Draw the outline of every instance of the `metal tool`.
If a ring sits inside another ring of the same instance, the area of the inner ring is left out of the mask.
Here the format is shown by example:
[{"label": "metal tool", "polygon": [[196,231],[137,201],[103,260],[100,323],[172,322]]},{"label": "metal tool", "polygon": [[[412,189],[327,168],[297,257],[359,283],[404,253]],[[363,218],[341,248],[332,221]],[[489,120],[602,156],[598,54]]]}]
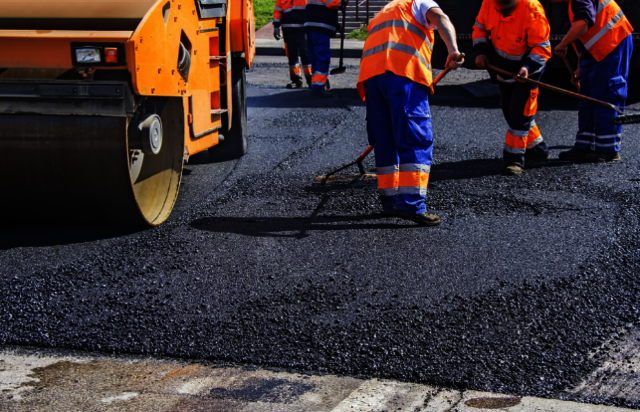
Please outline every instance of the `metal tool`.
[{"label": "metal tool", "polygon": [[[637,123],[640,123],[640,114],[635,114],[629,115],[625,114],[624,110],[619,107],[607,102],[602,101],[570,91],[554,86],[531,79],[521,77],[515,74],[491,65],[487,65],[488,69],[509,77],[510,78],[517,78],[525,82],[537,85],[537,86],[563,94],[577,99],[595,104],[615,111],[619,116],[612,120],[611,124],[617,125]],[[627,108],[627,110],[640,111],[639,109]]]},{"label": "metal tool", "polygon": [[[366,172],[362,163],[367,156],[372,152],[374,148],[373,146],[369,146],[355,161],[345,165],[328,173],[327,175],[318,177],[314,181],[320,181],[323,185],[328,181],[331,176],[351,166],[356,165],[358,166],[361,175],[354,178],[366,176]],[[451,67],[447,67],[439,74],[433,82],[433,86],[435,86],[451,71]],[[458,61],[462,61],[464,58],[466,54],[462,53]]]},{"label": "metal tool", "polygon": [[342,8],[342,26],[341,39],[340,56],[339,67],[336,68],[330,71],[330,75],[335,75],[342,74],[346,72],[346,68],[344,65],[344,48],[346,33],[346,27],[345,29],[346,21],[346,4]]},{"label": "metal tool", "polygon": [[578,77],[575,72],[573,68],[566,55],[565,55],[561,57],[563,58],[562,59],[570,73],[572,80],[572,84],[578,88],[580,87],[580,83]]}]

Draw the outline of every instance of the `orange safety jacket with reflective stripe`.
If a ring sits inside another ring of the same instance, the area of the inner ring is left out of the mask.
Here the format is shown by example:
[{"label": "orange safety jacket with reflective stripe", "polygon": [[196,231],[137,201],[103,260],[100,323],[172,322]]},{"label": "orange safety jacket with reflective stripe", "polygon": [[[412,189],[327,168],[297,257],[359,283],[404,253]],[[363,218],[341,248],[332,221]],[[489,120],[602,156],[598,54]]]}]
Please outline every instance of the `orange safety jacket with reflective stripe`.
[{"label": "orange safety jacket with reflective stripe", "polygon": [[382,10],[370,23],[368,27],[369,33],[364,45],[357,88],[360,97],[364,100],[364,82],[373,77],[383,74],[387,71],[432,88],[432,76],[431,59],[434,41],[434,30],[426,27],[413,17],[412,8],[413,0],[396,0],[385,6]]},{"label": "orange safety jacket with reflective stripe", "polygon": [[[595,22],[594,26],[589,29],[579,40],[597,61],[601,61],[607,56],[626,38],[633,32],[633,28],[621,9],[617,4],[615,0],[599,0]],[[569,7],[569,13],[571,21],[573,21],[573,15],[570,0]]]},{"label": "orange safety jacket with reflective stripe", "polygon": [[307,2],[307,0],[276,0],[274,11],[274,19],[273,23],[275,27],[281,27],[284,29],[301,29],[304,25],[304,13]]},{"label": "orange safety jacket with reflective stripe", "polygon": [[494,0],[484,0],[474,26],[472,35],[474,47],[480,43],[491,43],[499,56],[505,59],[515,61],[522,61],[527,55],[532,60],[543,67],[552,56],[551,44],[549,40],[550,32],[550,26],[546,17],[544,9],[538,0],[521,0],[516,9],[509,16],[505,17],[496,9]]}]

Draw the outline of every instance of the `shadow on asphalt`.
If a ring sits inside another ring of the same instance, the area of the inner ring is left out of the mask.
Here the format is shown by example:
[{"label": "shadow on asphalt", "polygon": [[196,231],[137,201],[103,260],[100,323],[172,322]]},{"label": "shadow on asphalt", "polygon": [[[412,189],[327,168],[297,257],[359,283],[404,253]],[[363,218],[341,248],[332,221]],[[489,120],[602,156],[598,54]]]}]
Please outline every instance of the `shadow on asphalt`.
[{"label": "shadow on asphalt", "polygon": [[403,229],[422,228],[412,223],[405,224],[379,223],[384,218],[380,215],[370,215],[368,216],[328,216],[301,218],[267,217],[215,217],[200,219],[191,223],[192,228],[217,233],[232,233],[250,236],[260,237],[291,238],[302,239],[310,236],[309,231],[333,231],[356,230]]},{"label": "shadow on asphalt", "polygon": [[276,93],[265,95],[248,97],[248,106],[254,108],[261,108],[263,107],[274,108],[341,108],[347,106],[364,106],[364,102],[360,100],[356,90],[352,88],[334,89],[330,90],[334,94],[334,98],[323,98],[311,96],[309,89],[295,90],[285,90]]},{"label": "shadow on asphalt", "polygon": [[23,247],[41,247],[58,246],[82,243],[116,238],[133,234],[139,231],[130,227],[101,227],[90,224],[85,226],[48,225],[35,227],[35,224],[29,224],[21,223],[21,226],[16,225],[12,226],[0,226],[0,250],[6,250]]}]

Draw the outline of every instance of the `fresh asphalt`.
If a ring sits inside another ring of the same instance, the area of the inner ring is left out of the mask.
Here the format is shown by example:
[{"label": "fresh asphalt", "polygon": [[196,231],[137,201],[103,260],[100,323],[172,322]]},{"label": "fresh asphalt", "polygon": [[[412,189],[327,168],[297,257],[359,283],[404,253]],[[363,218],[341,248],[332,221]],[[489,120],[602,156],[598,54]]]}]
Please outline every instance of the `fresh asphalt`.
[{"label": "fresh asphalt", "polygon": [[[185,171],[179,203],[169,222],[158,228],[134,232],[126,229],[67,226],[35,227],[18,221],[0,231],[0,344],[174,357],[286,369],[303,372],[390,378],[444,386],[523,395],[565,398],[640,407],[629,399],[586,399],[568,392],[598,367],[603,359],[589,356],[615,334],[638,325],[640,312],[639,127],[630,125],[625,131],[622,162],[611,164],[573,164],[556,160],[535,165],[519,177],[503,177],[501,156],[505,127],[496,96],[475,97],[461,79],[440,86],[431,101],[435,134],[434,159],[427,207],[443,219],[440,228],[421,228],[407,222],[379,217],[375,186],[370,183],[317,185],[313,178],[352,160],[366,148],[365,111],[352,86],[357,72],[356,65],[334,83],[335,99],[313,100],[306,90],[285,90],[285,65],[265,61],[249,73],[249,154],[238,162],[211,163],[205,153],[192,158]],[[554,156],[571,145],[577,119],[576,103],[547,93],[543,95],[538,122]],[[365,162],[368,170],[374,169],[372,157]]]}]

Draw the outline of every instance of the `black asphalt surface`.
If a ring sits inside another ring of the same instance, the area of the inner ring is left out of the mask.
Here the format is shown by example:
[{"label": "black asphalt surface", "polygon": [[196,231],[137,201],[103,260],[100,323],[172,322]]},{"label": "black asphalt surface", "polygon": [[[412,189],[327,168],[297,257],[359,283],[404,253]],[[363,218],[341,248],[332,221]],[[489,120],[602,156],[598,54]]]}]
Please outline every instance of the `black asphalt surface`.
[{"label": "black asphalt surface", "polygon": [[[187,166],[178,207],[167,225],[134,233],[119,228],[29,227],[23,221],[0,232],[0,344],[166,356],[289,369],[297,371],[399,379],[453,387],[640,407],[625,399],[586,399],[568,393],[604,360],[588,355],[614,335],[639,323],[640,307],[640,195],[640,126],[626,128],[622,162],[611,164],[573,164],[556,160],[536,165],[520,177],[501,177],[505,125],[496,98],[477,98],[460,86],[440,86],[432,101],[436,142],[428,205],[444,221],[438,228],[421,228],[397,219],[379,217],[375,186],[368,184],[313,185],[313,178],[355,158],[367,147],[363,106],[352,89],[338,89],[332,100],[311,100],[307,92],[252,85],[249,89],[249,154],[238,162],[211,164],[206,155],[195,156]],[[571,145],[577,119],[575,102],[543,94],[538,122],[554,156]],[[274,68],[261,66],[248,78]],[[365,164],[373,169],[372,157]]]}]

